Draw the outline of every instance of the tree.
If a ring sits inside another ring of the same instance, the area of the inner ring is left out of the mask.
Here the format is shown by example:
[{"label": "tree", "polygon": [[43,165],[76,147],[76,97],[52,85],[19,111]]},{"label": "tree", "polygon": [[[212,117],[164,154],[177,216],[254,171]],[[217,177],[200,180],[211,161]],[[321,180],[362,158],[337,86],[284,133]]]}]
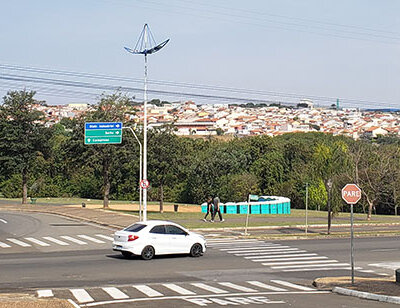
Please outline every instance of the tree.
[{"label": "tree", "polygon": [[328,229],[327,233],[330,234],[332,214],[332,188],[337,177],[348,165],[347,155],[348,147],[344,140],[338,139],[337,140],[331,139],[331,136],[327,136],[324,141],[318,144],[315,149],[314,156],[314,169],[315,175],[319,177],[324,182],[325,188],[328,194],[327,202],[328,220]]},{"label": "tree", "polygon": [[118,168],[115,164],[117,156],[127,155],[126,150],[125,139],[130,139],[125,137],[122,145],[101,144],[97,145],[84,145],[84,122],[124,122],[126,113],[130,110],[130,99],[120,94],[115,94],[111,95],[106,95],[101,97],[99,104],[95,106],[95,109],[84,114],[78,121],[77,125],[74,126],[73,137],[66,152],[74,155],[69,162],[75,165],[85,166],[85,168],[90,168],[94,171],[95,175],[99,174],[102,179],[102,187],[101,191],[103,196],[103,207],[108,209],[111,186],[111,176],[114,170]]},{"label": "tree", "polygon": [[3,105],[0,106],[0,163],[1,173],[10,175],[14,173],[21,173],[22,204],[27,204],[28,186],[28,180],[34,163],[37,156],[47,152],[47,142],[50,132],[44,125],[44,113],[35,109],[35,105],[44,104],[34,99],[35,92],[23,90],[21,91],[10,91],[3,99]]}]

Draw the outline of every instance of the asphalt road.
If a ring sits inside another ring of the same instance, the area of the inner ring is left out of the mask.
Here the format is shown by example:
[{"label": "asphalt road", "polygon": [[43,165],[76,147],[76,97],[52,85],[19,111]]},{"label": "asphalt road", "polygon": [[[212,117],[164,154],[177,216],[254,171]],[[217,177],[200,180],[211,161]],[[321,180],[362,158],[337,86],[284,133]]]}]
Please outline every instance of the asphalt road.
[{"label": "asphalt road", "polygon": [[[267,241],[210,238],[208,251],[200,259],[183,256],[158,257],[150,261],[144,261],[138,258],[126,259],[110,249],[112,230],[102,228],[51,215],[0,212],[0,289],[4,292],[24,291],[36,293],[43,297],[52,296],[71,299],[82,307],[132,307],[153,307],[158,304],[164,307],[198,307],[241,306],[256,307],[267,304],[282,307],[374,307],[390,307],[394,305],[362,300],[319,291],[310,285],[315,277],[349,275],[349,239],[281,241]],[[357,276],[369,276],[379,274],[394,274],[391,269],[398,260],[400,245],[397,238],[365,238],[356,240],[356,258]]]}]

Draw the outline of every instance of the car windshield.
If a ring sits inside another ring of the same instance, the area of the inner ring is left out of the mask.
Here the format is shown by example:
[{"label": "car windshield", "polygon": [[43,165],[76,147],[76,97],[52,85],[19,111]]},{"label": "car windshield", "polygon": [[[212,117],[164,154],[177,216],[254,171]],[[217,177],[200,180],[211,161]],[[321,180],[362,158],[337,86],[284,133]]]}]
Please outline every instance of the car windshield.
[{"label": "car windshield", "polygon": [[143,229],[143,228],[147,226],[143,224],[134,224],[130,226],[128,226],[128,227],[123,230],[125,231],[134,232],[138,232]]}]

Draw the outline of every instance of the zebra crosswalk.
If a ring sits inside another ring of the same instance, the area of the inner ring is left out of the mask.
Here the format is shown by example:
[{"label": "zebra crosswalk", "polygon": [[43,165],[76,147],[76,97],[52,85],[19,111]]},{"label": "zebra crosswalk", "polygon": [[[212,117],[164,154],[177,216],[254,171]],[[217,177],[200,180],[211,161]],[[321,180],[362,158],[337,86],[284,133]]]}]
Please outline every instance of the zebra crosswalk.
[{"label": "zebra crosswalk", "polygon": [[83,234],[79,234],[75,235],[65,235],[51,236],[33,237],[5,238],[0,241],[0,251],[5,250],[9,250],[15,247],[23,248],[27,249],[31,248],[46,247],[71,246],[79,246],[91,244],[98,245],[106,245],[108,246],[113,239],[111,236],[103,234],[93,234],[89,235]]},{"label": "zebra crosswalk", "polygon": [[96,304],[109,303],[113,301],[119,301],[123,302],[148,299],[148,300],[165,298],[170,299],[180,299],[197,298],[202,296],[239,295],[237,294],[248,295],[266,294],[266,289],[268,294],[279,293],[277,294],[288,293],[308,292],[315,293],[323,292],[316,289],[286,281],[278,280],[264,281],[216,282],[193,282],[171,283],[142,284],[118,286],[114,286],[90,288],[52,289],[37,290],[36,295],[41,298],[46,298],[53,297],[63,299],[70,299],[82,306],[96,306]]},{"label": "zebra crosswalk", "polygon": [[[207,239],[207,246],[238,257],[242,257],[253,262],[256,262],[275,271],[290,272],[324,271],[339,270],[351,270],[351,265],[325,256],[296,247],[254,239],[220,238]],[[363,270],[360,266],[354,269],[361,271]]]}]

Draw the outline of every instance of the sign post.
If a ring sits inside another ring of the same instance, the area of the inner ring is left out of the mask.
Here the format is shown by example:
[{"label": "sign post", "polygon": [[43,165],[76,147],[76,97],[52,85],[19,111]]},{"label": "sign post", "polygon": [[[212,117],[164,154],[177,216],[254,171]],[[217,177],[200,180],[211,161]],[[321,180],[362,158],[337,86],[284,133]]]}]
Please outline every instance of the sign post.
[{"label": "sign post", "polygon": [[361,198],[361,189],[355,184],[347,184],[342,190],[342,197],[345,201],[346,203],[351,205],[351,273],[352,277],[351,278],[352,284],[354,284],[354,250],[353,237],[354,239],[353,233],[354,235],[353,226],[353,207]]},{"label": "sign post", "polygon": [[250,235],[247,232],[249,219],[250,207],[250,202],[253,201],[258,201],[259,198],[258,195],[255,195],[249,194],[248,198],[247,207],[247,214],[246,218],[245,231],[244,235]]}]

